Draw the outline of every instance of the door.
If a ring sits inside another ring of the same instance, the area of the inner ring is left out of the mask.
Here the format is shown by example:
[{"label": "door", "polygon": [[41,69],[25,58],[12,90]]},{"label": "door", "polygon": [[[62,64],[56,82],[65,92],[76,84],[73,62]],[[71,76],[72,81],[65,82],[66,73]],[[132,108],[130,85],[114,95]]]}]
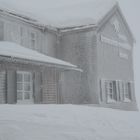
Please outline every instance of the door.
[{"label": "door", "polygon": [[43,103],[52,104],[57,104],[58,102],[58,89],[57,84],[58,86],[57,82],[58,76],[56,69],[51,68],[47,68],[47,70],[43,75]]},{"label": "door", "polygon": [[32,74],[31,72],[19,71],[17,73],[17,103],[33,103],[33,85]]},{"label": "door", "polygon": [[0,71],[0,104],[2,104],[6,102],[6,72],[4,71]]}]

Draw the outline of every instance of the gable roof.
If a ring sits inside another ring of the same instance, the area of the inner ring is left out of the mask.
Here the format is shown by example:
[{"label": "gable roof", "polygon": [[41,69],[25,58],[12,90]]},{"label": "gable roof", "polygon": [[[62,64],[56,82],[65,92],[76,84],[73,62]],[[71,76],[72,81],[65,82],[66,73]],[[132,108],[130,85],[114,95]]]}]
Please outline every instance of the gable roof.
[{"label": "gable roof", "polygon": [[63,28],[77,26],[88,25],[90,24],[95,25],[115,6],[117,2],[114,0],[0,0],[0,9],[7,11],[8,11],[12,14],[13,13],[19,15],[24,18],[30,20],[35,23],[40,24],[45,26],[46,25],[58,28]]},{"label": "gable roof", "polygon": [[60,29],[66,31],[78,29],[91,28],[99,26],[106,16],[110,14],[113,10],[118,9],[124,21],[132,39],[135,43],[135,39],[124,17],[118,4],[117,0],[0,0],[0,12],[2,12],[5,14],[11,15],[17,18],[19,18],[38,27],[42,29],[48,29],[56,31]]}]

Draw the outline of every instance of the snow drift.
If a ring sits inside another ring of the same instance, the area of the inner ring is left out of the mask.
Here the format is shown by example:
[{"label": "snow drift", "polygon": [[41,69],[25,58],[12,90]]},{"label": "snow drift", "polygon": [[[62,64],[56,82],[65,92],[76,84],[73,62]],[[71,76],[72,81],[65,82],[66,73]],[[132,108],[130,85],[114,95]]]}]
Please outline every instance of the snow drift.
[{"label": "snow drift", "polygon": [[90,106],[74,105],[0,105],[0,140],[140,140],[140,132],[139,134],[140,126],[140,112],[129,112],[110,109],[100,108]]}]

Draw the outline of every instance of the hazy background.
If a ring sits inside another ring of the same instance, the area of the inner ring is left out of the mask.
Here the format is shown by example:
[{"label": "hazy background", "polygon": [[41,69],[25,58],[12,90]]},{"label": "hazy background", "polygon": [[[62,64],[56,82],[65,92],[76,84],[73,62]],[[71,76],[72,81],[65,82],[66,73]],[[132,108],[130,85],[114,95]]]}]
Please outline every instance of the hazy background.
[{"label": "hazy background", "polygon": [[136,40],[136,43],[134,47],[134,65],[135,81],[135,87],[137,100],[139,107],[140,110],[140,91],[139,93],[140,84],[139,86],[140,80],[140,0],[118,0],[123,13],[126,18],[127,21],[130,27],[130,28],[133,33]]}]

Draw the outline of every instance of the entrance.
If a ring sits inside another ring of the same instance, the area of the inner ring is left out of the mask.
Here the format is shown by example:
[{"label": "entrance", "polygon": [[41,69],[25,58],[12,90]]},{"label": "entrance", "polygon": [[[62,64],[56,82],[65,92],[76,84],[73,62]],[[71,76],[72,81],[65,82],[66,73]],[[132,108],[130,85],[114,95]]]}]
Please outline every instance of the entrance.
[{"label": "entrance", "polygon": [[17,73],[17,103],[33,103],[33,85],[32,74],[31,72],[19,71]]}]

